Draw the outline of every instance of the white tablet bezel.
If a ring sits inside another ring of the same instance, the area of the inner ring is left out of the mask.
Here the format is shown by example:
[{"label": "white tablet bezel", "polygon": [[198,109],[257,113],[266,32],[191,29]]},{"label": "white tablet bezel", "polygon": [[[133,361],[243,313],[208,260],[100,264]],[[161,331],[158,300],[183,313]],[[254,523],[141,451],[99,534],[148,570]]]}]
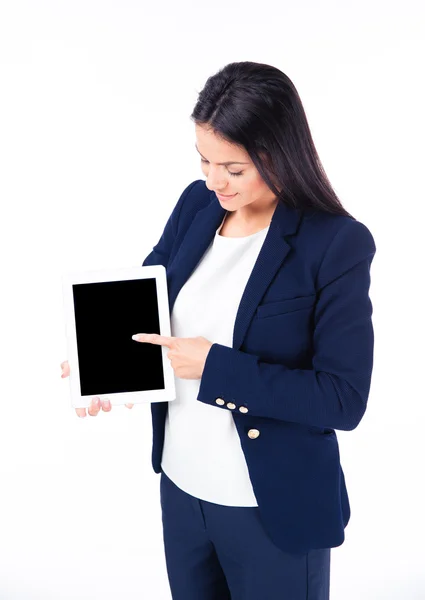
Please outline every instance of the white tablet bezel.
[{"label": "white tablet bezel", "polygon": [[[62,274],[62,283],[64,307],[65,325],[70,373],[69,379],[70,385],[71,404],[75,408],[88,408],[94,395],[88,396],[81,396],[77,343],[75,313],[72,286],[76,284],[152,278],[156,278],[156,283],[160,329],[160,335],[171,336],[171,331],[166,271],[164,265],[151,265],[125,268],[119,268],[96,270],[82,272],[78,271]],[[112,405],[119,405],[129,403],[146,403],[172,401],[176,398],[174,371],[167,356],[169,348],[161,345],[165,389],[95,395],[103,399],[109,398]]]}]

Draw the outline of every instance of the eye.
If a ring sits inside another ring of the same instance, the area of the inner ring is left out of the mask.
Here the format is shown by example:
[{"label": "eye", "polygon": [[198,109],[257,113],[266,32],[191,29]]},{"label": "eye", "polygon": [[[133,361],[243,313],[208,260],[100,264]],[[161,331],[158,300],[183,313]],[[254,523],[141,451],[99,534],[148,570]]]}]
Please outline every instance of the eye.
[{"label": "eye", "polygon": [[[232,176],[239,176],[243,174],[243,171],[235,173],[228,171],[228,173]],[[201,162],[204,163],[209,164],[207,160],[201,159]]]}]

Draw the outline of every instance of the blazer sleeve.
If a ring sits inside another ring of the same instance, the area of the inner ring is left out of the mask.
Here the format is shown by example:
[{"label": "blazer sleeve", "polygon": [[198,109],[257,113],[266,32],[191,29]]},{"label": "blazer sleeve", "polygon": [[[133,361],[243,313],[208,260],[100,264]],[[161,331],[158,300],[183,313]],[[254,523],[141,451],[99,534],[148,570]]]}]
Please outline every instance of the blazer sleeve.
[{"label": "blazer sleeve", "polygon": [[159,265],[159,264],[167,267],[173,246],[177,233],[179,220],[181,211],[184,201],[191,190],[199,180],[195,180],[184,189],[173,210],[169,217],[162,234],[159,240],[147,257],[143,261],[142,266]]},{"label": "blazer sleeve", "polygon": [[372,235],[366,226],[354,219],[350,219],[335,235],[324,256],[317,274],[317,298],[314,315],[313,350],[312,369],[293,369],[281,364],[262,362],[259,357],[216,343],[209,350],[202,375],[197,400],[228,411],[226,405],[220,406],[214,401],[219,397],[248,409],[247,413],[236,412],[243,418],[249,415],[298,423],[306,425],[345,430],[352,430],[358,425],[365,411],[370,387],[373,362],[374,333],[372,323],[372,305],[369,295],[371,265],[376,249]]}]

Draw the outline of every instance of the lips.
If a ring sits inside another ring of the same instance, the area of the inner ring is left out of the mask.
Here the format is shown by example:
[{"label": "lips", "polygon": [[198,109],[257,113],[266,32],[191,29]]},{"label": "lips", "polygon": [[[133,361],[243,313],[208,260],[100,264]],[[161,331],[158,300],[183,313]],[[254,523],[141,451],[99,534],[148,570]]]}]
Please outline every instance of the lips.
[{"label": "lips", "polygon": [[237,194],[227,195],[226,195],[216,192],[216,195],[223,198],[232,198],[232,197]]}]

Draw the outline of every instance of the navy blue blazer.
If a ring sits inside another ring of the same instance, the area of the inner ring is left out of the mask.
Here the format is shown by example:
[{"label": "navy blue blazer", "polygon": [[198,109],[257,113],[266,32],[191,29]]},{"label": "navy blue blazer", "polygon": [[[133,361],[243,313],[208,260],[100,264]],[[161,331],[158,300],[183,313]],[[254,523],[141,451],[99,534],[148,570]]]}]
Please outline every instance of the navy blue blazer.
[{"label": "navy blue blazer", "polygon": [[[335,429],[352,430],[358,425],[366,409],[372,373],[374,336],[372,322],[372,304],[369,297],[370,268],[376,249],[373,237],[365,225],[353,218],[309,209],[302,211],[278,202],[265,239],[242,296],[235,320],[232,348],[213,342],[205,362],[197,400],[221,410],[232,410],[264,528],[274,543],[285,552],[302,553],[311,549],[336,547],[344,542],[344,529],[350,519],[350,508]],[[143,266],[160,264],[166,267],[170,313],[180,290],[206,251],[226,213],[214,193],[207,189],[205,180],[194,180],[181,194],[158,242],[143,262]],[[152,465],[155,472],[160,473],[167,402],[151,403],[153,427]]]}]

